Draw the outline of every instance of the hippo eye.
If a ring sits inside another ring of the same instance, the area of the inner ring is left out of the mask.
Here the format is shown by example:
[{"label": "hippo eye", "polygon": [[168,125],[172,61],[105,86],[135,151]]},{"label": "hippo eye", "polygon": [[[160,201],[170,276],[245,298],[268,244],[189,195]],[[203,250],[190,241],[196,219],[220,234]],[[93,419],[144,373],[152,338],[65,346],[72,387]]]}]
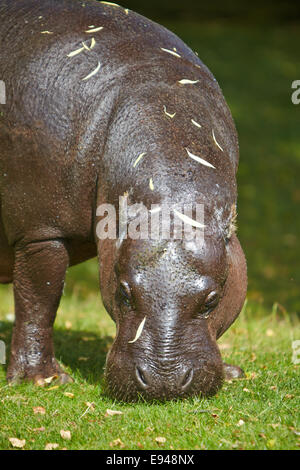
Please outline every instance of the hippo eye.
[{"label": "hippo eye", "polygon": [[119,286],[119,294],[120,300],[124,303],[129,306],[130,305],[131,295],[131,291],[129,285],[125,282],[121,282]]},{"label": "hippo eye", "polygon": [[205,305],[205,310],[204,314],[205,318],[207,318],[209,314],[217,305],[219,301],[219,296],[217,292],[215,291],[211,291],[206,298],[204,305]]}]

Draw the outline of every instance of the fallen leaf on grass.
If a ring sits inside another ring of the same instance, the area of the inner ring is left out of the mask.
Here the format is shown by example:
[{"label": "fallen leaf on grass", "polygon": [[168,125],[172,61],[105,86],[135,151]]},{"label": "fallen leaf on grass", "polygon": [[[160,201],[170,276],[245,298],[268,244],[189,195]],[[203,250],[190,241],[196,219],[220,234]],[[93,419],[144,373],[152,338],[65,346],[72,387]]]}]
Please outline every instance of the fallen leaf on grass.
[{"label": "fallen leaf on grass", "polygon": [[155,438],[155,441],[160,445],[161,445],[165,444],[166,440],[166,438],[161,436],[159,436]]},{"label": "fallen leaf on grass", "polygon": [[64,395],[70,398],[74,398],[74,394],[69,392],[64,392]]},{"label": "fallen leaf on grass", "polygon": [[272,423],[268,425],[270,426],[274,429],[275,429],[280,426],[280,423]]},{"label": "fallen leaf on grass", "polygon": [[86,402],[87,407],[83,414],[79,417],[82,418],[91,408],[92,412],[95,408],[95,403],[93,402],[89,403],[91,402]]},{"label": "fallen leaf on grass", "polygon": [[47,443],[45,447],[45,450],[53,450],[59,447],[59,444],[57,443]]},{"label": "fallen leaf on grass", "polygon": [[55,375],[51,376],[47,378],[44,379],[44,381],[46,384],[50,384],[53,380],[58,378],[58,375]]},{"label": "fallen leaf on grass", "polygon": [[107,409],[105,415],[103,416],[108,417],[116,415],[122,415],[123,413],[123,412],[116,410]]},{"label": "fallen leaf on grass", "polygon": [[274,331],[271,329],[267,329],[266,334],[266,336],[270,337],[274,336]]},{"label": "fallen leaf on grass", "polygon": [[71,438],[71,432],[68,430],[60,430],[60,435],[63,439],[70,440]]},{"label": "fallen leaf on grass", "polygon": [[273,448],[275,446],[276,440],[277,439],[271,439],[267,441],[267,447],[269,448]]},{"label": "fallen leaf on grass", "polygon": [[48,391],[55,390],[53,389],[58,389],[59,387],[59,385],[55,385],[55,386],[50,387],[46,390]]},{"label": "fallen leaf on grass", "polygon": [[239,427],[244,425],[246,423],[241,419],[240,419],[237,424],[238,427],[239,425]]},{"label": "fallen leaf on grass", "polygon": [[45,415],[46,413],[46,412],[45,408],[44,408],[40,406],[36,406],[38,407],[33,407],[34,414],[40,414]]},{"label": "fallen leaf on grass", "polygon": [[19,448],[23,448],[25,446],[26,442],[26,440],[24,439],[13,438],[9,438],[9,440],[13,447]]},{"label": "fallen leaf on grass", "polygon": [[125,445],[121,440],[120,438],[117,439],[109,443],[110,447],[117,447],[117,446],[121,448],[124,448],[125,446]]},{"label": "fallen leaf on grass", "polygon": [[67,329],[71,329],[72,327],[72,323],[71,322],[67,320],[65,323],[65,328]]},{"label": "fallen leaf on grass", "polygon": [[32,430],[35,432],[44,432],[46,428],[44,427],[40,427],[38,428],[33,428]]},{"label": "fallen leaf on grass", "polygon": [[86,402],[86,404],[92,411],[95,410],[95,403],[93,402]]}]

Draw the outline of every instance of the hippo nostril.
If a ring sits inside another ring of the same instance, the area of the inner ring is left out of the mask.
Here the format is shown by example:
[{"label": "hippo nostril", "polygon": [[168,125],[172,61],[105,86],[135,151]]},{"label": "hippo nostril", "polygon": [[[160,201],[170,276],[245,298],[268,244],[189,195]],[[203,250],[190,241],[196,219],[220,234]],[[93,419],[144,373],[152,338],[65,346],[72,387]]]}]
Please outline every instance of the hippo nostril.
[{"label": "hippo nostril", "polygon": [[146,388],[148,385],[147,381],[145,377],[145,373],[137,366],[136,367],[136,376],[138,381],[143,388]]},{"label": "hippo nostril", "polygon": [[192,369],[188,369],[184,374],[180,382],[180,385],[182,389],[185,389],[191,384],[193,376],[193,369],[191,368]]}]

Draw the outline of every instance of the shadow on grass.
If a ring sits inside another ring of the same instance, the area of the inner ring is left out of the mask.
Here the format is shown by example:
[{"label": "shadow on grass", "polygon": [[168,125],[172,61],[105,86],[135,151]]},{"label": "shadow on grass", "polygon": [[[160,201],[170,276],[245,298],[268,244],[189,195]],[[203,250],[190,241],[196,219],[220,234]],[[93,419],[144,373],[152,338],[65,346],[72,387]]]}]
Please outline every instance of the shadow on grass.
[{"label": "shadow on grass", "polygon": [[[74,377],[78,375],[89,384],[94,384],[103,383],[105,362],[107,353],[111,346],[113,338],[109,336],[105,336],[101,337],[89,331],[76,331],[72,330],[54,329],[54,344],[56,359],[61,362],[63,366],[67,367],[70,375]],[[4,341],[6,345],[6,364],[4,368],[6,372],[10,355],[10,346],[13,326],[12,322],[0,321],[0,340]]]}]

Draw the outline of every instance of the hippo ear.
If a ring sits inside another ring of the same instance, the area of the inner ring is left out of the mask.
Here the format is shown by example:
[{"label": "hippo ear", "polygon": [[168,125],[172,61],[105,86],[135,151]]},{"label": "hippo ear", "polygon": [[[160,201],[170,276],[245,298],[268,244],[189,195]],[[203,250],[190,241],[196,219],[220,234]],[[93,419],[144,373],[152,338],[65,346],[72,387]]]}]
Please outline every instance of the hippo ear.
[{"label": "hippo ear", "polygon": [[231,207],[230,215],[229,217],[229,221],[226,232],[225,237],[226,240],[229,240],[231,238],[232,234],[236,232],[237,230],[237,213],[236,204],[233,204]]}]

